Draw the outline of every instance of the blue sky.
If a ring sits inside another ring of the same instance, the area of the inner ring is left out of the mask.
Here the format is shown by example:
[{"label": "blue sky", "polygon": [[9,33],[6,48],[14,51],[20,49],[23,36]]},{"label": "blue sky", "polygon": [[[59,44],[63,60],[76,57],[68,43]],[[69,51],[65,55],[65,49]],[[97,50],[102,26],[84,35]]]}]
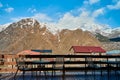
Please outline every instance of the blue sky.
[{"label": "blue sky", "polygon": [[[108,28],[119,28],[120,26],[120,0],[0,0],[0,25],[1,25],[18,21],[21,19],[30,17],[33,18],[37,19],[39,22],[50,23],[58,26],[67,27],[71,28],[72,27],[81,26],[85,24],[86,23],[91,26],[94,25],[94,26],[97,25],[100,30],[101,28],[101,24],[102,26],[105,25],[110,27]],[[70,25],[71,27],[69,27]]]}]

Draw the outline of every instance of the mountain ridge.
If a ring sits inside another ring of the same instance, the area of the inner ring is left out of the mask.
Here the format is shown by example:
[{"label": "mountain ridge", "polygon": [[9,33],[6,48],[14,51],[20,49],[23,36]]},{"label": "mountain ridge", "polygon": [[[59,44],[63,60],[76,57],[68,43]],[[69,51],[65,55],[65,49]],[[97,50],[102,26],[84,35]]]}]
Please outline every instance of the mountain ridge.
[{"label": "mountain ridge", "polygon": [[[106,37],[111,38],[119,37],[120,35],[120,28],[111,28],[107,25],[99,25],[101,24],[97,25],[93,24],[89,25],[86,23],[81,23],[80,27],[78,24],[78,27],[74,28],[74,25],[72,29],[69,30],[83,29],[81,30],[85,31],[89,31],[94,34],[98,33]],[[42,27],[46,26],[47,29],[54,34],[58,33],[56,32],[63,30],[61,29],[66,29],[68,28],[63,28],[63,26],[57,25],[56,24],[58,23],[45,23],[41,22],[43,23],[39,22],[41,26]],[[20,20],[24,22],[26,21],[24,20],[28,21],[26,20],[29,19],[30,20],[28,25],[30,25],[34,24],[34,21],[37,21],[35,19],[31,18],[27,18],[25,19]],[[4,26],[0,25],[0,31],[4,30],[4,29],[8,27],[6,26],[13,24],[17,22],[15,22],[13,23],[9,24],[11,23],[7,24],[3,25]],[[21,28],[23,27],[22,25]]]},{"label": "mountain ridge", "polygon": [[1,51],[5,51],[16,54],[17,53],[23,50],[30,49],[52,49],[54,54],[60,53],[62,54],[69,53],[69,49],[71,46],[78,45],[84,46],[86,45],[91,46],[89,45],[96,46],[101,46],[101,44],[91,33],[87,31],[83,31],[80,29],[72,30],[64,29],[60,31],[58,30],[56,34],[54,34],[47,28],[45,24],[44,25],[40,23],[36,20],[30,19],[32,18],[26,18],[28,19],[23,19],[15,23],[11,24],[4,30],[0,32],[0,49]]}]

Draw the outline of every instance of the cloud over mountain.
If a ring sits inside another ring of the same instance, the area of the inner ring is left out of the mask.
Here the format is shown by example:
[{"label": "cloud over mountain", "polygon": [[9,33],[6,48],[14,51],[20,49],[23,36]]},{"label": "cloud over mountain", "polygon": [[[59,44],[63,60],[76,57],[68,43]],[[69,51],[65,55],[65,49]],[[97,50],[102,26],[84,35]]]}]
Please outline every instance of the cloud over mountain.
[{"label": "cloud over mountain", "polygon": [[[102,8],[96,10],[92,12],[91,11],[87,11],[87,10],[83,8],[78,8],[80,9],[72,10],[71,11],[66,13],[62,16],[56,21],[46,14],[44,13],[38,13],[33,16],[30,17],[33,18],[39,21],[39,22],[46,23],[46,24],[51,26],[52,27],[56,27],[56,28],[61,30],[63,29],[67,29],[74,30],[78,28],[79,28],[85,31],[86,30],[93,32],[95,32],[99,30],[99,32],[102,31],[101,33],[110,33],[111,31],[111,30],[110,26],[105,24],[101,24],[96,21],[96,17],[100,16],[98,15],[103,15],[105,10],[106,9]],[[12,20],[17,21],[24,18],[29,18],[27,17],[19,17],[17,18],[12,18]],[[74,12],[79,13],[76,15],[74,15]]]},{"label": "cloud over mountain", "polygon": [[[34,5],[30,7],[26,8],[28,13],[33,15],[27,16],[21,16],[13,17],[11,18],[11,22],[16,22],[20,20],[21,19],[29,18],[33,18],[37,20],[41,23],[48,25],[49,25],[54,28],[56,27],[56,28],[61,30],[64,29],[68,29],[73,30],[79,28],[85,31],[86,30],[93,32],[99,31],[101,33],[107,35],[105,34],[111,33],[111,31],[115,28],[113,27],[118,27],[120,26],[116,26],[110,25],[110,21],[112,25],[112,20],[114,23],[118,23],[116,22],[120,20],[113,21],[116,19],[111,20],[111,15],[109,18],[108,15],[107,14],[109,14],[108,11],[109,13],[111,9],[119,9],[119,5],[120,1],[116,0],[115,2],[111,1],[111,5],[110,3],[107,3],[103,6],[101,6],[101,4],[103,5],[101,0],[83,0],[85,1],[81,1],[81,5],[73,8],[66,11],[60,12],[59,9],[62,9],[61,7],[59,8],[58,5],[55,9],[56,12],[54,14],[50,13],[55,11],[51,8],[54,6],[48,5],[50,6],[49,9],[43,8],[41,12],[40,12],[38,8]],[[10,12],[15,9],[14,8],[12,9],[13,8],[9,9],[8,8],[8,12]],[[105,18],[106,15],[108,16],[106,17],[110,19],[107,19]],[[57,9],[59,10],[57,12],[56,8]],[[112,16],[113,18],[113,15]]]}]

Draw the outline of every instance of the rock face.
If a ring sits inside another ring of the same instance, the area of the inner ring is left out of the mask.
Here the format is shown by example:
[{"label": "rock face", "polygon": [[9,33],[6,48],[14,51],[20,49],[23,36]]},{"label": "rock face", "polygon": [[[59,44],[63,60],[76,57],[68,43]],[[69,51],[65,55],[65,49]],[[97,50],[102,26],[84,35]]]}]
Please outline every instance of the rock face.
[{"label": "rock face", "polygon": [[115,38],[120,37],[120,27],[118,28],[117,28],[113,30],[112,30],[111,34],[108,35],[109,38]]},{"label": "rock face", "polygon": [[120,50],[120,42],[102,42],[103,48],[107,50]]},{"label": "rock face", "polygon": [[0,32],[0,52],[5,51],[9,53],[13,53],[15,54],[23,50],[30,49],[52,49],[54,54],[62,54],[69,53],[69,50],[71,46],[76,45],[88,45],[97,46],[101,46],[100,42],[89,32],[85,31],[80,30],[82,29],[73,30],[69,30],[65,29],[66,30],[59,31],[55,34],[51,33],[47,27],[46,25],[41,24],[37,21],[31,18],[26,18],[28,19],[22,19],[21,21],[14,23],[10,25],[4,30]]}]

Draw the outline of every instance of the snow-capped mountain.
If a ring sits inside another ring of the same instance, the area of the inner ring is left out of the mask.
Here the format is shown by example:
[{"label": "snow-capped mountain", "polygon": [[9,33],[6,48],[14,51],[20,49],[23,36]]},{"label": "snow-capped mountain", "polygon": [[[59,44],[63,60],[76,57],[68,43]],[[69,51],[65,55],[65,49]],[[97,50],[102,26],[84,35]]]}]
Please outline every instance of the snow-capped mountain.
[{"label": "snow-capped mountain", "polygon": [[[55,34],[59,31],[63,30],[64,29],[74,30],[78,29],[82,29],[84,31],[89,31],[94,34],[99,33],[104,36],[111,38],[115,37],[119,37],[120,35],[120,28],[112,28],[107,25],[96,24],[92,22],[90,23],[92,24],[85,22],[87,23],[83,22],[77,23],[76,22],[63,24],[62,21],[61,22],[55,23],[43,23],[39,22],[41,26],[42,27],[46,26],[47,30],[48,30],[54,34]],[[29,18],[29,21],[26,19],[22,19],[20,23],[19,21],[19,25],[17,24],[16,26],[15,23],[13,23],[11,24],[15,26],[13,27],[21,25],[20,27],[22,28],[26,26],[27,25],[32,26],[30,27],[34,26],[34,24],[36,20],[31,18]],[[0,31],[4,30],[9,24],[5,25],[0,25]],[[23,25],[23,22],[27,22],[28,21],[28,23],[24,23]]]},{"label": "snow-capped mountain", "polygon": [[109,34],[110,38],[113,38],[120,37],[120,27],[118,28],[113,29],[111,33]]},{"label": "snow-capped mountain", "polygon": [[0,50],[2,51],[6,51],[14,53],[16,53],[23,50],[28,49],[52,49],[53,51],[53,53],[69,53],[69,50],[71,46],[76,45],[88,45],[97,46],[101,46],[100,42],[89,32],[87,31],[82,31],[81,29],[71,30],[66,29],[60,30],[59,30],[55,27],[51,27],[54,25],[50,25],[48,26],[50,27],[46,27],[49,25],[46,24],[40,23],[36,20],[35,19],[27,18],[28,19],[23,19],[17,22],[11,24],[5,29],[0,32]]},{"label": "snow-capped mountain", "polygon": [[120,37],[120,27],[118,28],[112,28],[107,25],[103,25],[95,24],[91,25],[93,24],[89,25],[85,24],[84,25],[79,27],[81,29],[85,31],[86,31],[86,30],[91,32],[92,33],[96,35],[98,33],[106,37],[111,38]]}]

